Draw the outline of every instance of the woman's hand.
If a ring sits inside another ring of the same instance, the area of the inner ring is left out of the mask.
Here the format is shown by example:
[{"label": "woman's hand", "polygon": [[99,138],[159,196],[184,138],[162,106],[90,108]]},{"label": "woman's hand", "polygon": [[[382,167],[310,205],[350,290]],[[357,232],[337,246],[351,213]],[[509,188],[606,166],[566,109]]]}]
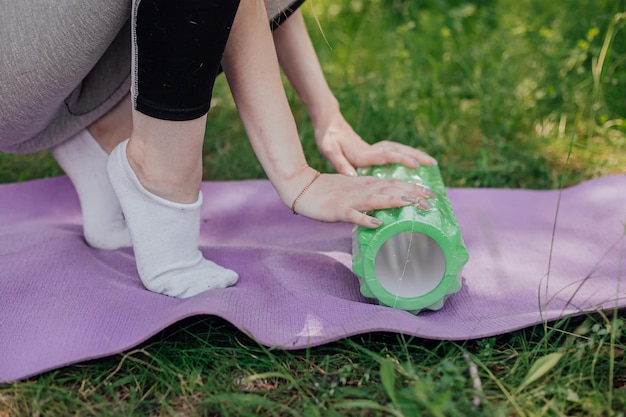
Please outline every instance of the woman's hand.
[{"label": "woman's hand", "polygon": [[337,172],[345,175],[356,176],[355,168],[389,164],[399,163],[411,168],[417,168],[420,164],[427,165],[437,164],[436,160],[424,152],[403,144],[387,140],[371,144],[364,141],[345,120],[338,110],[334,115],[320,127],[316,126],[315,137],[318,148],[324,157],[330,162]]},{"label": "woman's hand", "polygon": [[[397,180],[383,180],[365,176],[361,177],[354,177],[338,174],[322,174],[316,178],[317,173],[311,168],[307,168],[304,173],[299,176],[300,187],[297,192],[293,192],[295,202],[292,206],[294,211],[307,217],[326,222],[333,222],[344,221],[370,228],[376,228],[382,224],[379,220],[364,213],[370,210],[400,207],[413,204],[423,209],[427,209],[431,207],[426,199],[435,197],[433,192],[424,187],[410,183]],[[305,191],[299,194],[300,190]]]},{"label": "woman's hand", "polygon": [[400,163],[415,169],[420,164],[429,165],[436,164],[435,160],[425,153],[411,147],[390,141],[384,141],[371,145],[363,140],[344,119],[340,111],[339,104],[328,85],[307,31],[301,12],[298,10],[274,32],[274,43],[281,66],[288,79],[305,106],[315,129],[315,135],[318,149],[340,174],[356,176],[355,167],[363,167],[393,163]]}]

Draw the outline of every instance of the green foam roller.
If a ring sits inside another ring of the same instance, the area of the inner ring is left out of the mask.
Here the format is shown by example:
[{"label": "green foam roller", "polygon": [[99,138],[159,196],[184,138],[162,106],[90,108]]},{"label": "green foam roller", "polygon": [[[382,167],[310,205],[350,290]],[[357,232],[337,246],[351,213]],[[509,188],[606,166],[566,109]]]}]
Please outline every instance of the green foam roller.
[{"label": "green foam roller", "polygon": [[425,309],[436,310],[442,308],[447,297],[461,289],[461,272],[469,258],[461,233],[445,189],[438,165],[420,166],[417,170],[400,165],[384,165],[359,170],[359,175],[368,175],[383,179],[396,179],[425,186],[435,193],[436,197],[428,200],[433,207],[427,211],[414,205],[373,211],[368,213],[383,222],[376,230],[356,225],[353,231],[352,270],[359,277],[361,293],[366,297],[377,299],[381,305],[408,311],[416,314]]}]

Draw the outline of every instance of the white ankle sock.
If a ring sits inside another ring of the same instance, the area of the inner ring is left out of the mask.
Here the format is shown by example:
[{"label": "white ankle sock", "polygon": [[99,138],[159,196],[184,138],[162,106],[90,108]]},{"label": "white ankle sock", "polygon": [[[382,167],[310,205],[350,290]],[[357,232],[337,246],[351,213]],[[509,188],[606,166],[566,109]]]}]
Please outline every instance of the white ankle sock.
[{"label": "white ankle sock", "polygon": [[87,130],[83,130],[72,138],[51,149],[53,155],[72,182],[78,195],[83,215],[83,230],[85,239],[89,245],[96,248],[112,250],[132,244],[118,200],[112,188],[107,174],[106,167],[108,156]]},{"label": "white ankle sock", "polygon": [[198,248],[199,243],[201,194],[194,204],[183,204],[169,201],[153,194],[144,188],[129,165],[126,153],[127,140],[118,145],[111,153],[108,164],[108,172],[113,187],[119,198],[132,237],[135,257],[140,279],[149,290],[175,297],[187,298],[207,290],[227,287],[235,284],[238,278],[237,272],[222,267],[204,258]]}]

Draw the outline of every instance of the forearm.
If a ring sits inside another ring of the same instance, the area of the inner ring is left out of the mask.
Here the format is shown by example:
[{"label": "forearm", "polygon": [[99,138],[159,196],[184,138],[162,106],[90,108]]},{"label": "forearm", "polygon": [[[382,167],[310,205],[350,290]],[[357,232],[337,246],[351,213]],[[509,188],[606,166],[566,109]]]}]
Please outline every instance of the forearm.
[{"label": "forearm", "polygon": [[222,63],[231,91],[253,149],[270,180],[285,203],[290,204],[302,182],[306,182],[308,166],[300,142],[296,126],[283,87],[274,45],[267,21],[267,15],[262,1],[248,0],[241,2],[223,58]]},{"label": "forearm", "polygon": [[278,28],[274,31],[274,39],[276,51],[280,65],[289,81],[306,108],[311,118],[313,124],[316,128],[327,124],[329,120],[339,112],[339,105],[327,83],[320,64],[306,28],[302,13],[298,10]]}]

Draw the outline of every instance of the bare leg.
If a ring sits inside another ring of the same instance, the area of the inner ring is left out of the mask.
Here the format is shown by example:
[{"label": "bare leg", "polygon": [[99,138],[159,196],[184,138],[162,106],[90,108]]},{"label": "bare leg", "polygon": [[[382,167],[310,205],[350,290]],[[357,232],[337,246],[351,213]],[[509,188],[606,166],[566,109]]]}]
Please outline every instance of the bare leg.
[{"label": "bare leg", "polygon": [[132,107],[129,94],[123,100],[107,113],[87,128],[87,129],[106,153],[110,154],[114,147],[129,137],[132,131],[132,120],[131,113]]},{"label": "bare leg", "polygon": [[130,165],[143,186],[149,191],[165,199],[179,203],[194,203],[198,198],[202,176],[202,150],[206,121],[206,116],[190,121],[172,121],[155,119],[133,109],[133,132],[127,148],[127,155]]}]

